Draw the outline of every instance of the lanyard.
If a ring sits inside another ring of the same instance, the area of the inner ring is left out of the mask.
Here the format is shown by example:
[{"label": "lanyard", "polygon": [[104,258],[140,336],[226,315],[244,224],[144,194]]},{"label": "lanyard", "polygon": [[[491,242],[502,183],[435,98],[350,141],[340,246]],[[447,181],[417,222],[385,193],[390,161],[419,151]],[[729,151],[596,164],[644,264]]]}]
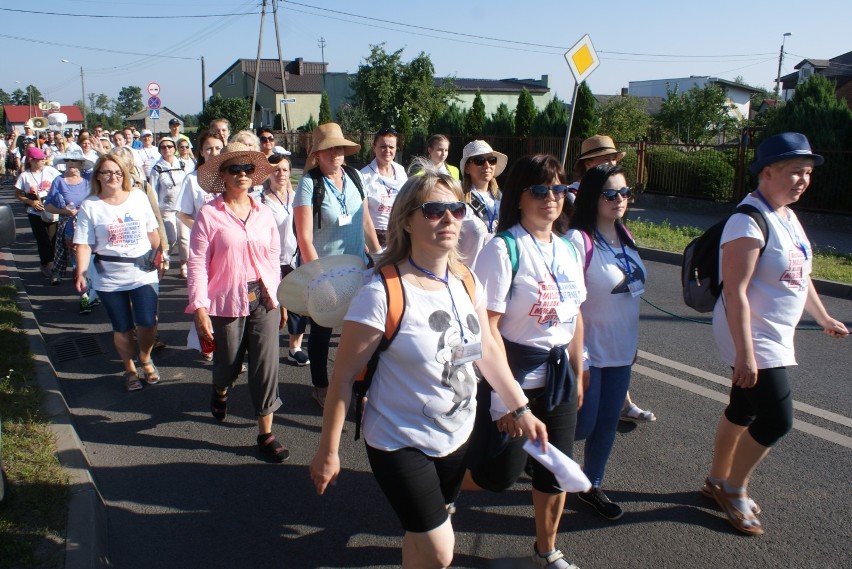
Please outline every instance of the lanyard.
[{"label": "lanyard", "polygon": [[326,186],[331,190],[332,194],[338,202],[343,216],[347,215],[346,198],[345,194],[346,188],[346,175],[343,173],[342,178],[343,190],[339,192],[335,186],[327,176],[323,176]]},{"label": "lanyard", "polygon": [[491,208],[490,210],[487,202],[480,192],[474,188],[471,188],[472,191],[477,197],[484,207],[487,219],[488,225],[488,232],[493,234],[493,226],[497,216],[496,206],[492,212]]},{"label": "lanyard", "polygon": [[431,278],[445,284],[450,297],[453,313],[456,320],[459,326],[461,337],[464,343],[468,343],[464,336],[464,328],[462,324],[460,316],[453,298],[449,283],[449,271],[447,267],[445,277],[442,278],[431,272],[417,265],[409,255],[408,259],[409,263],[416,269]]},{"label": "lanyard", "polygon": [[[393,192],[395,188],[387,184],[384,179],[385,177],[381,175],[375,167],[374,169],[371,163],[370,168],[377,174],[379,182],[383,185],[386,191],[388,197],[391,197]],[[396,181],[396,171],[392,166],[393,176],[393,180]]]},{"label": "lanyard", "polygon": [[551,234],[552,256],[550,266],[547,265],[545,256],[538,242],[528,230],[522,225],[521,226],[530,237],[532,241],[535,245],[545,265],[557,288],[560,300],[560,302],[564,302],[564,297],[559,282],[556,277],[555,271],[556,263],[556,241]]},{"label": "lanyard", "polygon": [[756,188],[755,193],[762,202],[776,217],[781,223],[787,232],[796,247],[801,250],[806,260],[809,258],[806,245],[799,236],[798,232],[789,220],[784,220],[771,206],[759,190]]},{"label": "lanyard", "polygon": [[622,266],[614,250],[603,236],[596,229],[595,232],[596,237],[599,242],[603,243],[612,254],[618,267],[622,270],[627,277],[631,277],[632,273],[625,247],[620,238],[622,253],[624,257],[624,265]]},{"label": "lanyard", "polygon": [[282,201],[274,189],[270,192],[284,208],[287,213],[290,214],[290,209],[289,209],[291,198],[289,190],[287,193],[287,200],[286,204]]}]

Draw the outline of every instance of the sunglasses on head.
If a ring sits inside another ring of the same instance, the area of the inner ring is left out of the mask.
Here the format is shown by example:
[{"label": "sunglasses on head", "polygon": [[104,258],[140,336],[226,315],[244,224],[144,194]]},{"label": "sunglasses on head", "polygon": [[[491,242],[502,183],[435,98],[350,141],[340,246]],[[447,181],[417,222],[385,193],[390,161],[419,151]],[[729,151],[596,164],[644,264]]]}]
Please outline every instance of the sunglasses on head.
[{"label": "sunglasses on head", "polygon": [[382,128],[376,132],[375,136],[377,137],[387,135],[392,135],[396,136],[397,132],[394,128],[390,127],[384,127],[386,128]]},{"label": "sunglasses on head", "polygon": [[262,142],[269,142],[274,141],[274,136],[260,136],[259,139]]},{"label": "sunglasses on head", "polygon": [[464,202],[426,202],[414,209],[421,209],[423,215],[427,220],[434,221],[442,219],[448,210],[454,219],[459,220],[464,219],[466,206]]},{"label": "sunglasses on head", "polygon": [[556,185],[535,185],[527,187],[522,191],[527,191],[534,199],[543,200],[547,198],[551,190],[553,192],[554,198],[558,200],[564,198],[564,197],[568,190],[568,186],[563,184],[558,184]]},{"label": "sunglasses on head", "polygon": [[254,164],[231,164],[223,167],[220,171],[224,171],[228,173],[236,176],[243,172],[250,176],[254,172],[256,168]]},{"label": "sunglasses on head", "polygon": [[617,190],[605,190],[601,192],[601,194],[605,201],[611,202],[616,200],[618,196],[626,200],[630,198],[632,192],[630,188],[626,187]]},{"label": "sunglasses on head", "polygon": [[480,166],[484,165],[486,162],[492,165],[495,165],[499,159],[495,156],[475,156],[470,159],[475,165]]}]

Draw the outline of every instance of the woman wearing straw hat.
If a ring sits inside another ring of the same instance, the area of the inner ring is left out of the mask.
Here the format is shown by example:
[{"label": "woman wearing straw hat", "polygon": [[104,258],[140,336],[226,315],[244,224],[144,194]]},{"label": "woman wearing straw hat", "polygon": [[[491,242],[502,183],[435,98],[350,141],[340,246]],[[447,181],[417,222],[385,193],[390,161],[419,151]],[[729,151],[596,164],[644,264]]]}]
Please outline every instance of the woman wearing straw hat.
[{"label": "woman wearing straw hat", "polygon": [[281,463],[289,457],[289,452],[272,434],[273,412],[282,405],[278,392],[278,374],[279,354],[277,336],[281,317],[275,294],[280,281],[279,256],[280,242],[278,230],[272,212],[249,196],[253,186],[261,184],[272,173],[272,167],[263,154],[235,141],[227,145],[223,153],[208,160],[197,170],[199,183],[206,191],[221,195],[200,209],[191,233],[188,267],[188,313],[193,314],[199,339],[206,343],[215,343],[212,373],[211,413],[216,420],[222,421],[226,418],[229,389],[239,376],[244,356],[248,350],[248,385],[258,424],[257,444],[263,459]]},{"label": "woman wearing straw hat", "polygon": [[[297,188],[293,203],[295,228],[298,245],[300,263],[307,263],[324,256],[347,254],[365,257],[365,244],[371,252],[379,252],[380,248],[373,224],[368,212],[368,204],[362,189],[364,185],[359,172],[345,164],[345,157],[356,153],[361,149],[359,145],[344,138],[339,124],[327,123],[314,128],[312,145],[304,168],[305,172]],[[328,387],[328,353],[332,330],[312,322],[308,345],[314,401],[323,408]]]},{"label": "woman wearing straw hat", "polygon": [[507,155],[494,151],[486,141],[476,140],[465,145],[459,168],[462,174],[462,186],[464,190],[465,202],[469,204],[469,211],[462,229],[462,233],[459,244],[459,249],[466,264],[473,266],[479,252],[496,230],[500,204],[500,192],[496,179],[504,170],[507,164]]},{"label": "woman wearing straw hat", "polygon": [[[379,356],[363,417],[363,431],[370,463],[377,480],[405,529],[402,550],[402,567],[448,567],[453,560],[454,536],[448,508],[457,492],[463,476],[466,444],[473,428],[476,385],[473,362],[515,413],[514,423],[532,439],[547,443],[546,427],[529,412],[528,401],[513,377],[487,323],[482,285],[476,282],[472,300],[461,279],[470,271],[459,262],[456,246],[465,209],[460,184],[448,175],[431,172],[410,178],[399,192],[389,221],[388,247],[376,264],[397,267],[405,297],[405,312],[394,340]],[[319,494],[326,492],[340,474],[339,443],[352,392],[353,381],[377,350],[385,329],[388,309],[382,276],[375,274],[369,284],[362,287],[350,304],[337,353],[332,382],[325,407],[320,445],[310,465],[311,476]]]}]

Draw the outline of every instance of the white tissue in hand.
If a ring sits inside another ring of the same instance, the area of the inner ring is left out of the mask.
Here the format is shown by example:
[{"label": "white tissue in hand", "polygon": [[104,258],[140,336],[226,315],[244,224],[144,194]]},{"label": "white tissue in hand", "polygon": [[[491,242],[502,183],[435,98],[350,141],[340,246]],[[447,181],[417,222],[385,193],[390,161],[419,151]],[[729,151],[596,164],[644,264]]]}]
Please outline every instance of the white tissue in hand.
[{"label": "white tissue in hand", "polygon": [[587,492],[591,487],[591,483],[578,464],[558,449],[552,445],[548,445],[546,453],[541,450],[540,443],[527,440],[523,446],[525,451],[554,474],[560,489],[567,492]]}]

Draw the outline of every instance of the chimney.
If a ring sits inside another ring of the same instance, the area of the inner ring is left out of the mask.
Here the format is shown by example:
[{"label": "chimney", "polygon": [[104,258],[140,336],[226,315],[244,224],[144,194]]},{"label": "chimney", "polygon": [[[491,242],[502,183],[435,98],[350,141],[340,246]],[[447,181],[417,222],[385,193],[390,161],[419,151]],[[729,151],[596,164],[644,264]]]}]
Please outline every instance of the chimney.
[{"label": "chimney", "polygon": [[303,75],[304,73],[304,59],[301,57],[299,57],[295,59],[296,67],[297,67],[296,71],[297,75]]},{"label": "chimney", "polygon": [[621,96],[624,97],[628,96],[628,88],[626,87],[622,87],[621,90]]}]

